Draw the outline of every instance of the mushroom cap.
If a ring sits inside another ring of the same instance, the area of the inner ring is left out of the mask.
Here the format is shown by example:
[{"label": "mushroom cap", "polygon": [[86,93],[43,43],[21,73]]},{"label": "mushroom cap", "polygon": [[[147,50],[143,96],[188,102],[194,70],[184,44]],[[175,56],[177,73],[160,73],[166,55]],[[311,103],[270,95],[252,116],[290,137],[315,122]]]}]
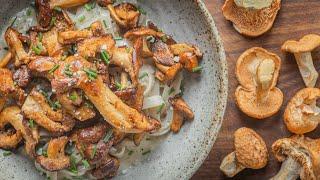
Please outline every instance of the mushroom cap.
[{"label": "mushroom cap", "polygon": [[[313,131],[318,125],[319,121],[313,120],[310,119],[309,113],[304,113],[302,108],[306,107],[303,105],[310,105],[310,103],[316,103],[316,101],[320,96],[320,89],[316,88],[304,88],[295,94],[295,95],[289,102],[285,110],[284,117],[284,121],[287,127],[290,132],[298,134],[302,134]],[[316,112],[314,113],[318,113],[320,112]]]},{"label": "mushroom cap", "polygon": [[309,52],[320,46],[320,36],[316,34],[308,34],[303,37],[298,41],[293,40],[289,40],[284,43],[281,48],[281,50],[286,52],[295,53]]},{"label": "mushroom cap", "polygon": [[273,143],[272,148],[273,153],[278,161],[282,162],[289,156],[298,162],[302,166],[303,170],[300,174],[300,179],[320,179],[320,139],[312,139],[302,136],[296,135],[289,138],[280,139]]},{"label": "mushroom cap", "polygon": [[238,86],[235,93],[236,101],[238,106],[241,110],[243,112],[249,116],[258,119],[263,119],[271,116],[278,112],[283,102],[283,94],[281,90],[276,87],[270,90],[268,96],[263,103],[258,103],[257,100],[257,96],[255,91],[251,91],[246,89],[241,86]]},{"label": "mushroom cap", "polygon": [[239,163],[243,165],[248,168],[255,169],[259,169],[265,167],[267,163],[268,159],[268,153],[266,145],[264,141],[260,135],[259,135],[253,130],[252,129],[243,127],[235,131],[234,136],[234,142],[236,157]]},{"label": "mushroom cap", "polygon": [[254,47],[247,50],[238,58],[235,71],[237,79],[241,85],[242,86],[247,89],[255,89],[256,85],[257,85],[255,77],[255,75],[257,71],[258,65],[265,59],[270,59],[274,61],[275,65],[275,69],[273,77],[272,84],[270,88],[271,89],[276,86],[281,66],[281,60],[279,56],[264,49],[259,47]]},{"label": "mushroom cap", "polygon": [[281,0],[274,0],[270,7],[265,8],[257,10],[250,8],[245,8],[237,6],[234,0],[226,0],[225,3],[222,8],[223,15],[224,15],[226,19],[232,21],[234,28],[240,33],[246,36],[252,37],[256,37],[261,35],[270,30],[273,24],[276,17],[277,13],[280,9],[281,5]]}]

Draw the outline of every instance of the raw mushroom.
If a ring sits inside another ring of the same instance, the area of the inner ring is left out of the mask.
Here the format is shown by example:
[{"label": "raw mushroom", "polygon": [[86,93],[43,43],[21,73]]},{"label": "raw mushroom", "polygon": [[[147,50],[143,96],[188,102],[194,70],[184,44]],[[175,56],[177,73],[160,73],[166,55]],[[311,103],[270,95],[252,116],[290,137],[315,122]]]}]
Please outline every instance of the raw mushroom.
[{"label": "raw mushroom", "polygon": [[237,104],[241,111],[251,117],[259,119],[263,119],[271,116],[278,112],[282,104],[283,100],[283,94],[281,90],[276,87],[277,80],[279,75],[279,71],[281,66],[281,59],[275,54],[271,53],[264,49],[255,47],[248,50],[243,53],[239,58],[237,62],[236,69],[236,75],[238,80],[240,84],[237,88],[235,94]]},{"label": "raw mushroom", "polygon": [[244,127],[237,130],[234,134],[234,141],[235,151],[227,155],[223,160],[220,166],[220,170],[228,177],[232,177],[234,176],[246,168],[255,169],[260,169],[266,166],[268,159],[268,153],[266,145],[264,141],[254,130]]},{"label": "raw mushroom", "polygon": [[320,156],[319,152],[320,146],[320,139],[312,139],[302,136],[295,135],[289,138],[280,139],[273,143],[272,148],[273,153],[278,161],[283,162],[280,171],[270,180],[280,180],[284,179],[289,180],[295,180],[299,178],[299,176],[301,180],[315,180],[320,179]]},{"label": "raw mushroom", "polygon": [[293,53],[297,62],[299,69],[306,87],[314,87],[318,78],[319,75],[317,71],[314,66],[312,57],[311,52],[312,51],[316,48],[320,46],[320,36],[315,34],[309,34],[300,39],[299,41],[289,40],[284,43],[281,48],[282,51]]},{"label": "raw mushroom", "polygon": [[[35,153],[35,147],[37,143],[36,139],[34,139],[32,132],[30,128],[25,121],[23,116],[19,107],[15,106],[11,106],[6,108],[1,112],[0,117],[0,129],[4,129],[7,124],[11,124],[16,131],[16,134],[14,135],[5,134],[1,134],[0,139],[0,147],[3,148],[15,148],[18,144],[21,139],[20,135],[25,141],[25,146],[27,154],[31,157],[34,157]],[[6,141],[8,140],[16,140],[14,141]]]},{"label": "raw mushroom", "polygon": [[303,134],[309,132],[310,132],[316,129],[320,121],[320,109],[317,105],[317,101],[320,97],[320,89],[316,88],[305,88],[296,93],[296,94],[289,102],[285,110],[284,117],[284,121],[289,131],[296,134]]},{"label": "raw mushroom", "polygon": [[232,22],[235,29],[240,33],[246,36],[255,37],[259,36],[263,34],[272,28],[274,22],[278,12],[281,6],[281,0],[273,0],[271,4],[269,0],[266,1],[262,0],[256,0],[252,1],[246,0],[226,0],[222,8],[222,10],[224,17]]},{"label": "raw mushroom", "polygon": [[[158,120],[153,119],[142,114],[136,110],[130,107],[123,102],[105,85],[100,75],[97,74],[95,69],[93,65],[80,56],[69,56],[65,61],[61,61],[58,69],[54,73],[54,78],[51,82],[52,88],[59,93],[64,91],[69,88],[78,88],[83,90],[86,95],[89,99],[95,106],[107,122],[113,126],[121,131],[131,133],[149,132],[157,129],[161,126]],[[69,75],[65,74],[66,70],[72,73]]]},{"label": "raw mushroom", "polygon": [[47,150],[47,156],[45,156],[41,155],[36,158],[36,161],[45,169],[49,171],[55,171],[60,170],[66,168],[70,166],[70,159],[69,157],[65,155],[65,150],[64,152],[65,147],[69,140],[68,137],[64,136],[54,139],[51,139],[49,142]]},{"label": "raw mushroom", "polygon": [[111,4],[110,3],[107,7],[109,11],[111,16],[122,29],[126,30],[130,29],[135,28],[137,27],[140,15],[140,13],[139,11],[133,4],[129,3],[122,3],[115,6],[114,6]]}]

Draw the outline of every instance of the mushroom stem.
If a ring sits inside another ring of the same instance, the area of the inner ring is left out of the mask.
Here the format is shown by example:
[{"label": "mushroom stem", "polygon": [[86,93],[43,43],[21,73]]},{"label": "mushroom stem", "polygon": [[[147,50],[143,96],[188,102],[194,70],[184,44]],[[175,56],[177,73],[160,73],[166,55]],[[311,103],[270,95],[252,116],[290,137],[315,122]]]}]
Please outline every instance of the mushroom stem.
[{"label": "mushroom stem", "polygon": [[314,87],[318,78],[319,75],[314,66],[312,57],[311,52],[305,52],[301,53],[294,53],[300,72],[303,78],[304,82],[307,87]]},{"label": "mushroom stem", "polygon": [[301,168],[302,168],[300,164],[292,158],[290,157],[289,157],[282,163],[280,171],[273,177],[269,180],[284,180],[282,179],[290,180],[294,180],[298,179],[300,174]]},{"label": "mushroom stem", "polygon": [[245,169],[245,166],[244,166],[237,162],[236,156],[235,152],[231,152],[233,153],[228,154],[223,160],[220,166],[220,170],[223,171],[226,176],[231,177],[235,176],[237,174],[241,171]]},{"label": "mushroom stem", "polygon": [[257,102],[264,102],[267,98],[270,91],[270,89],[274,75],[275,69],[275,65],[274,61],[270,59],[266,59],[261,62],[258,67],[257,70],[256,77],[257,75]]}]

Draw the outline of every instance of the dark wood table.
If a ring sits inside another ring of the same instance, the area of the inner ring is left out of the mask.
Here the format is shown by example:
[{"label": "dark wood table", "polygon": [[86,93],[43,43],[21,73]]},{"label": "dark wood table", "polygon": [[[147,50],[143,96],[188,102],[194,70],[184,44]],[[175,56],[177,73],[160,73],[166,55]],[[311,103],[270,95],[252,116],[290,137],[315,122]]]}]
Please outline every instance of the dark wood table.
[{"label": "dark wood table", "polygon": [[[270,150],[273,142],[282,137],[287,137],[291,135],[287,130],[283,122],[283,113],[288,101],[299,89],[304,88],[303,81],[299,73],[297,65],[293,56],[289,54],[283,54],[280,50],[281,45],[288,39],[298,39],[304,35],[310,33],[320,33],[320,0],[282,0],[282,7],[279,13],[272,30],[260,37],[253,39],[243,37],[234,30],[230,22],[226,21],[223,16],[221,10],[224,0],[204,0],[214,19],[220,33],[226,53],[229,71],[229,93],[228,102],[223,124],[219,135],[210,154],[204,163],[198,171],[193,177],[193,179],[224,179],[226,178],[219,169],[220,164],[225,155],[233,151],[233,134],[235,130],[241,127],[250,127],[257,131],[265,140],[269,150],[269,161],[267,166],[260,170],[244,170],[233,179],[268,179],[274,175],[279,169],[280,165],[275,159]],[[282,60],[282,66],[278,83],[278,87],[284,92],[285,99],[281,109],[277,114],[270,118],[261,121],[255,120],[247,116],[238,110],[234,100],[234,92],[238,84],[234,72],[236,62],[239,55],[247,49],[255,46],[262,47],[280,56]],[[314,62],[317,70],[320,71],[320,49],[316,49],[313,53]],[[313,132],[305,135],[314,138],[320,137],[320,127]],[[315,87],[320,87],[320,79]]]}]

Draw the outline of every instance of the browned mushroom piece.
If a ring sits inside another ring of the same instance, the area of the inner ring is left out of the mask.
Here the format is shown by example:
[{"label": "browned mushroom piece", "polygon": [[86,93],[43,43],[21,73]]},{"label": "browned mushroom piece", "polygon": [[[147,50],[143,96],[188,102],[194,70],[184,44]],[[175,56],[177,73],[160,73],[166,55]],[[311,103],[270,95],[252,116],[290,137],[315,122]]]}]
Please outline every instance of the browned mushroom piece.
[{"label": "browned mushroom piece", "polygon": [[36,158],[36,161],[45,169],[49,171],[54,171],[61,170],[70,166],[70,159],[69,157],[65,155],[65,147],[69,140],[69,138],[65,136],[50,140],[48,145],[47,152],[47,156],[45,156],[41,155]]},{"label": "browned mushroom piece", "polygon": [[42,43],[44,47],[47,51],[48,55],[51,57],[58,57],[58,58],[62,56],[64,48],[58,41],[58,32],[57,28],[53,27],[50,31],[43,33]]},{"label": "browned mushroom piece", "polygon": [[15,66],[19,66],[23,64],[28,64],[30,60],[30,58],[26,52],[25,51],[22,43],[19,38],[19,35],[20,33],[14,29],[10,27],[9,27],[5,33],[5,39],[9,47],[10,53],[11,51],[12,56],[15,60]]},{"label": "browned mushroom piece", "polygon": [[6,67],[12,58],[13,56],[13,55],[10,51],[8,52],[7,52],[5,56],[0,60],[0,68],[2,68]]},{"label": "browned mushroom piece", "polygon": [[234,141],[235,151],[227,155],[223,160],[220,165],[220,169],[226,176],[230,177],[234,176],[246,168],[255,169],[261,169],[267,165],[268,157],[268,153],[266,145],[264,141],[254,130],[244,127],[237,130],[234,134]]},{"label": "browned mushroom piece", "polygon": [[130,39],[135,39],[141,37],[153,36],[157,38],[161,38],[167,35],[162,32],[157,31],[153,29],[145,27],[138,27],[140,28],[135,28],[126,32],[124,35],[125,38]]},{"label": "browned mushroom piece", "polygon": [[283,100],[283,94],[281,90],[276,87],[277,82],[281,65],[281,59],[275,54],[271,53],[264,49],[255,47],[244,52],[239,58],[237,62],[236,69],[236,75],[238,80],[240,84],[236,90],[235,95],[237,104],[241,111],[251,117],[258,119],[263,119],[271,116],[278,112],[282,104]]},{"label": "browned mushroom piece", "polygon": [[29,69],[26,65],[23,65],[15,71],[13,75],[13,79],[19,87],[23,88],[27,86],[31,79],[31,73]]},{"label": "browned mushroom piece", "polygon": [[320,97],[320,89],[316,88],[304,88],[295,94],[295,95],[289,102],[285,110],[284,117],[284,121],[289,131],[296,134],[303,134],[309,132],[310,132],[316,129],[320,121],[320,109],[317,105],[317,101]]},{"label": "browned mushroom piece", "polygon": [[44,77],[50,79],[54,78],[53,77],[52,73],[48,73],[56,66],[58,66],[55,61],[56,61],[54,58],[50,57],[40,57],[33,60],[28,64],[28,68],[30,69],[32,75],[36,77]]},{"label": "browned mushroom piece", "polygon": [[35,153],[35,147],[37,143],[36,139],[34,139],[32,132],[30,128],[25,121],[21,112],[20,108],[16,106],[11,106],[6,108],[1,112],[0,117],[0,129],[3,130],[7,124],[11,124],[15,130],[16,131],[15,133],[9,132],[0,133],[0,147],[3,148],[8,149],[15,148],[22,139],[21,140],[22,137],[25,141],[25,146],[27,154],[31,157],[34,157]]},{"label": "browned mushroom piece", "polygon": [[181,97],[176,97],[174,98],[170,98],[169,101],[173,108],[173,120],[171,126],[171,130],[176,133],[180,131],[184,119],[191,120],[195,119],[194,118],[194,114],[190,107],[187,104]]},{"label": "browned mushroom piece", "polygon": [[100,6],[104,7],[108,7],[107,6],[114,3],[114,0],[97,0],[97,2]]},{"label": "browned mushroom piece", "polygon": [[[61,110],[54,111],[53,109],[56,105],[57,107],[55,108],[59,108],[60,104],[56,102],[52,102],[49,97],[45,97],[42,93],[38,91],[34,88],[30,93],[26,99],[22,107],[22,111],[27,118],[32,119],[40,126],[41,126],[47,130],[52,133],[64,133],[69,131],[74,127],[75,123],[74,119],[72,119],[69,115],[65,113]],[[48,103],[49,100],[50,105]],[[50,107],[51,104],[52,107]]]},{"label": "browned mushroom piece", "polygon": [[155,63],[157,68],[158,68],[161,73],[158,72],[156,75],[156,76],[161,82],[165,82],[165,83],[169,84],[173,81],[176,76],[182,69],[183,68],[181,64],[179,63],[175,63],[174,65],[170,66],[165,66],[158,63]]},{"label": "browned mushroom piece", "polygon": [[[71,88],[78,88],[83,90],[86,95],[89,99],[95,106],[107,122],[113,126],[121,131],[131,133],[149,132],[157,129],[161,126],[158,120],[153,119],[142,114],[136,110],[130,107],[123,102],[104,84],[102,79],[97,73],[93,65],[80,56],[70,56],[64,61],[60,62],[60,66],[54,73],[55,78],[51,81],[52,87],[56,92],[66,91],[66,87]],[[72,73],[65,73],[66,71]]]},{"label": "browned mushroom piece", "polygon": [[289,40],[284,43],[281,48],[282,51],[293,53],[297,62],[300,72],[301,75],[306,86],[307,87],[315,87],[319,74],[318,73],[314,66],[311,52],[316,48],[320,46],[320,36],[315,34],[310,34],[305,36],[298,41],[293,40]]},{"label": "browned mushroom piece", "polygon": [[20,88],[15,86],[13,79],[13,75],[11,71],[7,69],[1,68],[0,69],[0,85],[1,83],[0,89],[0,93],[3,97],[8,98],[14,98],[19,106],[20,105],[23,103],[23,102],[25,98],[24,91]]},{"label": "browned mushroom piece", "polygon": [[52,9],[56,7],[65,8],[69,8],[78,6],[83,5],[89,2],[91,0],[50,0],[49,2],[51,10]]},{"label": "browned mushroom piece", "polygon": [[128,30],[137,27],[140,15],[140,13],[139,11],[133,4],[129,3],[121,3],[115,6],[111,5],[112,4],[107,5],[107,7],[109,11],[111,16],[120,27],[121,28],[125,30]]},{"label": "browned mushroom piece", "polygon": [[254,1],[244,0],[226,0],[222,8],[222,10],[224,17],[232,22],[235,29],[240,33],[246,36],[255,37],[259,36],[263,34],[272,28],[274,22],[278,12],[281,6],[281,0],[258,0]]},{"label": "browned mushroom piece", "polygon": [[35,0],[35,5],[38,11],[37,18],[39,25],[44,28],[49,27],[51,23],[53,15],[53,8],[51,8],[48,0]]},{"label": "browned mushroom piece", "polygon": [[168,45],[162,41],[161,40],[157,40],[154,44],[153,42],[152,50],[153,54],[153,58],[155,62],[161,64],[165,66],[171,66],[175,64],[174,59],[174,55],[171,51]]},{"label": "browned mushroom piece", "polygon": [[320,139],[312,139],[302,136],[295,135],[289,138],[280,139],[273,143],[272,148],[273,153],[278,161],[283,163],[280,170],[271,180],[280,180],[284,179],[289,180],[295,180],[299,178],[303,180],[313,180],[320,179]]},{"label": "browned mushroom piece", "polygon": [[93,36],[93,35],[92,31],[87,29],[82,29],[84,30],[73,30],[61,32],[59,32],[58,37],[58,42],[65,45],[70,44],[76,43],[87,38],[89,38]]},{"label": "browned mushroom piece", "polygon": [[80,56],[89,58],[91,57],[95,57],[97,53],[99,54],[104,50],[107,52],[110,57],[109,57],[110,59],[113,53],[112,49],[113,49],[115,45],[115,41],[113,40],[112,36],[108,34],[109,35],[103,35],[99,37],[94,37],[88,38],[78,43],[78,52]]}]

